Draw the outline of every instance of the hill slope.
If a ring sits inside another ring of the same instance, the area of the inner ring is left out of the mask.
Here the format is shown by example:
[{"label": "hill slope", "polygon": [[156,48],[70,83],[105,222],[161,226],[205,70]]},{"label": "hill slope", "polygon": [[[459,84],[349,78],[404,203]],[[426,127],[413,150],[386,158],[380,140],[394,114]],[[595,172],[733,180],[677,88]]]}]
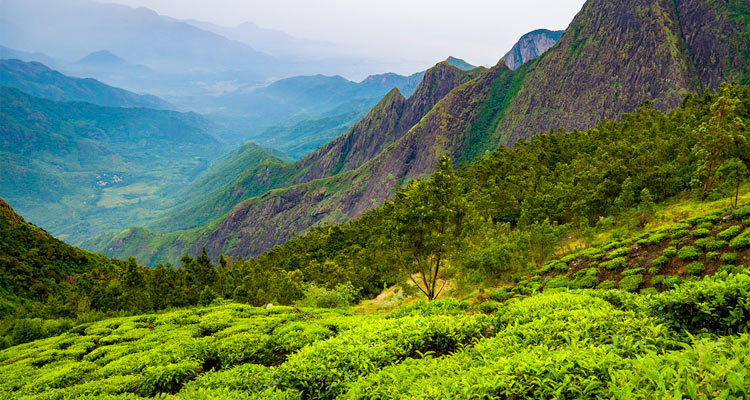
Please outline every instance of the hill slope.
[{"label": "hill slope", "polygon": [[209,134],[213,124],[197,115],[141,108],[113,108],[78,102],[59,102],[33,97],[11,88],[0,88],[0,118],[2,122],[0,130],[0,195],[10,201],[31,220],[66,240],[76,241],[123,223],[152,216],[151,211],[160,204],[162,196],[184,185],[207,167],[209,161],[217,156],[224,148]]},{"label": "hill slope", "polygon": [[[394,195],[397,187],[407,180],[426,176],[433,172],[440,155],[448,155],[455,161],[469,161],[501,144],[509,145],[552,127],[580,128],[589,127],[604,117],[617,118],[621,113],[631,111],[648,97],[654,99],[657,109],[670,109],[680,103],[688,91],[710,86],[723,79],[733,79],[741,74],[742,51],[734,52],[725,64],[701,65],[705,72],[698,74],[688,61],[701,52],[697,47],[690,51],[678,33],[691,28],[705,37],[693,47],[715,44],[719,53],[735,46],[749,46],[750,41],[741,41],[748,34],[738,29],[739,22],[731,18],[731,9],[737,5],[698,1],[675,3],[659,0],[641,0],[639,8],[625,1],[610,2],[590,0],[576,17],[559,42],[541,57],[511,71],[501,62],[490,70],[451,91],[402,137],[356,169],[330,177],[271,192],[237,205],[231,213],[197,231],[180,233],[180,244],[195,239],[195,244],[186,246],[193,252],[205,245],[213,258],[221,252],[257,254],[317,224],[341,221],[356,217]],[[694,17],[707,24],[691,24],[691,20],[682,21],[677,15],[695,6],[706,13]],[[152,238],[139,243],[147,249]],[[162,248],[165,242],[153,240]]]},{"label": "hill slope", "polygon": [[675,108],[687,92],[701,92],[705,89],[715,90],[722,81],[748,79],[746,58],[750,49],[750,33],[743,29],[741,21],[732,17],[738,8],[747,6],[741,1],[716,2],[703,0],[692,0],[677,2],[666,0],[611,1],[605,0],[589,0],[567,29],[558,43],[531,67],[520,91],[497,130],[504,144],[509,146],[519,140],[560,127],[582,129],[588,128],[603,118],[615,118],[622,113],[631,111],[646,98],[654,100],[656,108],[663,111]]},{"label": "hill slope", "polygon": [[58,101],[79,101],[111,107],[144,107],[158,109],[171,109],[171,105],[158,97],[149,95],[141,95],[122,89],[110,86],[93,79],[84,79],[69,77],[36,62],[24,62],[19,60],[9,59],[0,61],[0,86],[12,87],[37,97]]}]

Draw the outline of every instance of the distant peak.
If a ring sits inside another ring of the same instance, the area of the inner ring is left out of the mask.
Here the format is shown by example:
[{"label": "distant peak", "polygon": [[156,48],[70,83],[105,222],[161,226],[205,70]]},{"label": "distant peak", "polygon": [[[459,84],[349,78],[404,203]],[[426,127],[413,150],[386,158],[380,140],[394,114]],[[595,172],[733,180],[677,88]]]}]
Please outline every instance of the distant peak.
[{"label": "distant peak", "polygon": [[469,63],[462,59],[451,56],[450,56],[444,61],[447,63],[460,69],[465,70],[470,70],[475,68],[475,66]]},{"label": "distant peak", "polygon": [[100,50],[91,53],[86,56],[77,62],[80,64],[92,64],[105,65],[103,64],[112,65],[122,65],[127,64],[127,61],[119,57],[107,50]]}]

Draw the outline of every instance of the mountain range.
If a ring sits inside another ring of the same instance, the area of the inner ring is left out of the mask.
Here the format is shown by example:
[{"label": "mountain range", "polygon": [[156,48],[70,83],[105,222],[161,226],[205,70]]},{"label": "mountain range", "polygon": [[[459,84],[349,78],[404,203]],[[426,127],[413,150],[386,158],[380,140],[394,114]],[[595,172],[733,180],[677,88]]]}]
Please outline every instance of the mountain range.
[{"label": "mountain range", "polygon": [[[184,252],[195,254],[203,245],[214,259],[219,253],[248,256],[258,254],[315,225],[344,221],[358,216],[391,197],[404,182],[427,176],[433,171],[440,155],[448,155],[456,162],[469,161],[499,146],[507,146],[553,128],[581,129],[593,126],[595,122],[631,111],[646,99],[651,99],[657,109],[668,110],[676,106],[686,93],[716,88],[723,80],[748,81],[746,56],[749,45],[745,4],[739,1],[709,2],[694,0],[676,3],[662,0],[640,0],[636,2],[589,0],[562,35],[559,41],[540,57],[512,70],[503,62],[464,81],[444,95],[419,119],[412,119],[395,91],[377,105],[361,123],[378,128],[360,131],[354,129],[297,164],[308,166],[302,175],[315,180],[293,180],[296,185],[272,190],[239,203],[227,214],[194,229],[161,235],[140,229],[135,236],[130,229],[85,244],[89,248],[103,251],[109,255],[136,254],[147,263],[171,259]],[[437,74],[432,87],[450,86],[452,74]],[[350,150],[370,148],[373,137],[385,138],[375,154]],[[250,197],[263,187],[248,185],[255,188],[236,197],[237,201]],[[262,180],[272,182],[275,172],[270,169]],[[263,174],[245,174],[252,182]],[[414,122],[403,130],[402,121]],[[347,145],[335,146],[345,140]]]}]

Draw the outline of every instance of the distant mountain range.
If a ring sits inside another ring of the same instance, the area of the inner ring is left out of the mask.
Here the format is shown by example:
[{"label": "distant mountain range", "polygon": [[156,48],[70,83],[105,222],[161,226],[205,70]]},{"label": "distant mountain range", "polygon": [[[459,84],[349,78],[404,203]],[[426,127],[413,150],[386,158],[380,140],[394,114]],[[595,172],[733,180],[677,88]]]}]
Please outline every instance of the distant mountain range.
[{"label": "distant mountain range", "polygon": [[[214,259],[220,253],[245,256],[258,254],[317,224],[338,222],[359,216],[391,196],[403,182],[431,175],[441,154],[450,156],[455,162],[469,161],[501,145],[511,146],[534,135],[561,127],[570,129],[591,127],[603,118],[612,118],[635,109],[643,100],[652,99],[656,108],[666,111],[676,106],[686,93],[716,88],[724,80],[747,82],[750,44],[746,3],[741,1],[716,2],[693,0],[675,3],[663,0],[589,0],[554,46],[541,56],[512,71],[503,61],[460,82],[456,87],[449,67],[439,66],[429,87],[451,87],[417,118],[397,92],[391,92],[359,123],[342,136],[296,164],[299,169],[291,179],[296,185],[272,190],[237,204],[226,216],[197,224],[195,229],[160,235],[140,229],[137,236],[127,229],[87,243],[88,248],[105,251],[108,255],[135,254],[146,263],[171,260],[185,251],[195,254],[204,245]],[[289,182],[287,166],[246,172],[239,187],[252,188],[235,197],[237,201],[261,193],[257,182]],[[172,223],[156,226],[160,231]]]},{"label": "distant mountain range", "polygon": [[12,87],[38,97],[59,101],[82,101],[104,106],[121,107],[145,107],[159,109],[169,109],[174,107],[169,103],[155,96],[149,95],[141,95],[122,89],[110,86],[93,79],[82,79],[70,77],[53,70],[38,62],[25,62],[13,59],[8,60],[0,59],[0,86]]}]

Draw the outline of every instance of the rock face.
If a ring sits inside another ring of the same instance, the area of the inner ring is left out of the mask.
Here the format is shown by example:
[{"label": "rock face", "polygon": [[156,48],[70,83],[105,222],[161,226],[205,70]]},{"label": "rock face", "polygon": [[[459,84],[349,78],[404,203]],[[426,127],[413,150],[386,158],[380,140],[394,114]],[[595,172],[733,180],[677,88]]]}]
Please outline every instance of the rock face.
[{"label": "rock face", "polygon": [[498,129],[503,144],[510,146],[533,135],[562,127],[569,129],[586,129],[604,118],[616,118],[623,113],[631,112],[646,99],[653,99],[657,109],[665,111],[676,107],[688,92],[716,89],[721,81],[740,78],[743,59],[750,42],[746,33],[742,33],[740,22],[730,17],[735,1],[682,0],[589,0],[553,48],[528,67],[523,86]]},{"label": "rock face", "polygon": [[540,56],[552,47],[560,38],[564,31],[553,31],[545,29],[539,29],[528,33],[522,36],[516,44],[512,48],[502,59],[510,69],[515,70],[523,64]]}]

